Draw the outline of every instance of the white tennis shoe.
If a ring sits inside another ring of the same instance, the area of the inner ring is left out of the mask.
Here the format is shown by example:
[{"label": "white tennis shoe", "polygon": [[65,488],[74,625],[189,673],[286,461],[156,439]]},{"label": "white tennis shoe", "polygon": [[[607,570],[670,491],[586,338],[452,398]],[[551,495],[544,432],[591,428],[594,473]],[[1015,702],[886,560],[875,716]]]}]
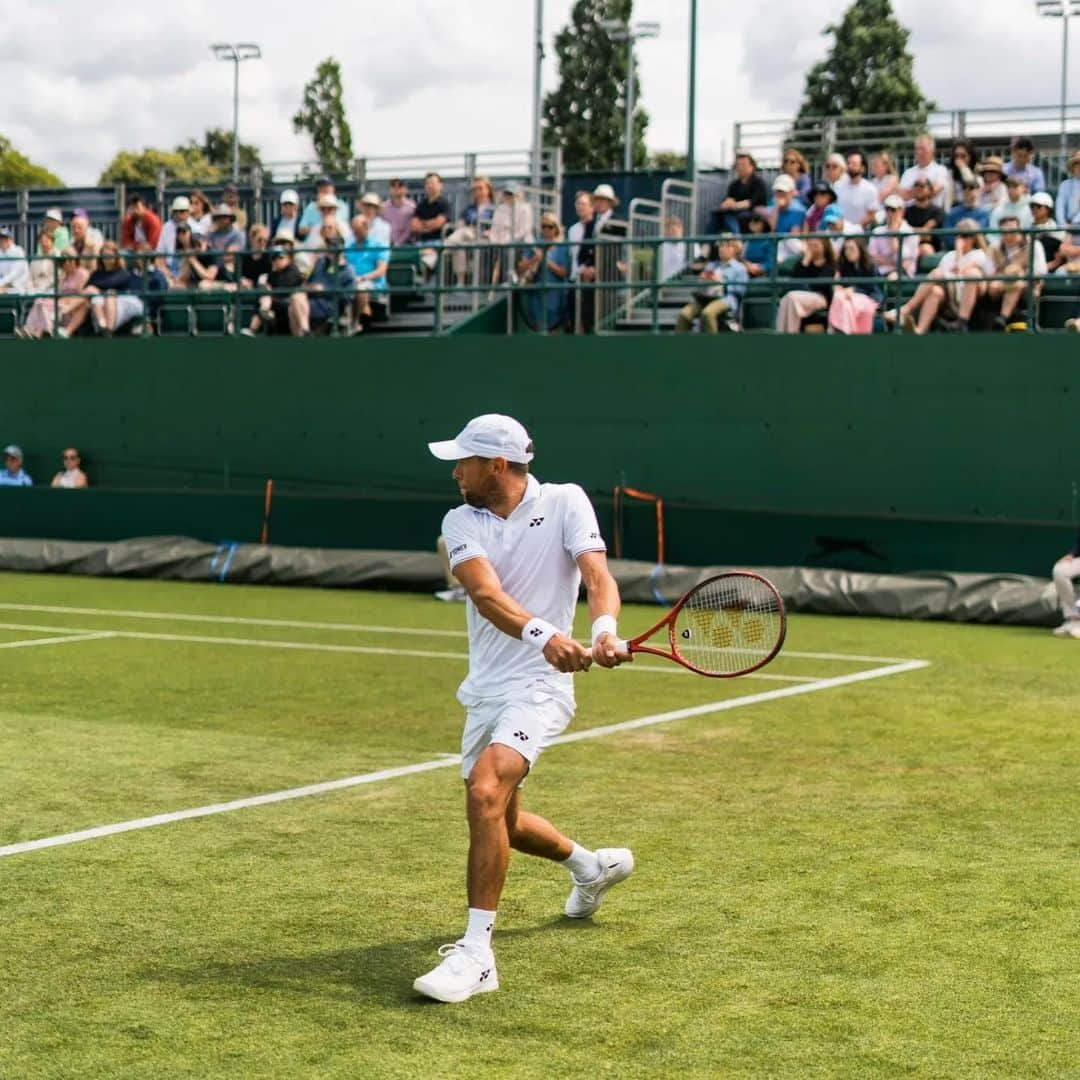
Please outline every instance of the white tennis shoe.
[{"label": "white tennis shoe", "polygon": [[416,991],[438,1001],[446,1003],[458,1003],[466,1000],[475,994],[494,991],[500,988],[493,954],[490,949],[486,957],[478,956],[464,947],[463,942],[442,945],[438,951],[443,960],[436,968],[415,980],[413,986]]},{"label": "white tennis shoe", "polygon": [[1075,617],[1069,616],[1064,620],[1062,624],[1053,629],[1052,633],[1056,636],[1080,638],[1080,616]]},{"label": "white tennis shoe", "polygon": [[601,905],[606,892],[615,885],[629,877],[635,867],[632,852],[628,849],[598,849],[596,855],[600,865],[600,875],[593,880],[584,882],[572,875],[574,886],[565,906],[566,917],[582,919],[593,915]]}]

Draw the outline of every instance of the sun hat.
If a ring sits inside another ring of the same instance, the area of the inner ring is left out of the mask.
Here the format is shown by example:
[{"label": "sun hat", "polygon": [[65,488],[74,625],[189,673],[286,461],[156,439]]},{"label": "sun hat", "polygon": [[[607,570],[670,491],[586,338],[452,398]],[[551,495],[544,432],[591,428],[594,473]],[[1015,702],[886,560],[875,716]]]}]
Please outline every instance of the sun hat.
[{"label": "sun hat", "polygon": [[171,202],[171,212],[186,211],[190,211],[190,201],[188,197],[184,195],[177,195]]},{"label": "sun hat", "polygon": [[318,209],[338,208],[338,204],[336,196],[327,192],[317,197],[316,204]]},{"label": "sun hat", "polygon": [[63,222],[63,216],[62,212],[59,208],[53,207],[46,210],[44,214],[44,219],[56,221],[62,224]]},{"label": "sun hat", "polygon": [[815,197],[820,194],[825,194],[829,196],[831,202],[835,202],[837,198],[835,190],[826,181],[818,181],[813,186],[811,193]]},{"label": "sun hat", "polygon": [[374,192],[366,192],[361,197],[359,201],[361,205],[366,205],[373,206],[377,208],[381,206],[382,201],[379,195]]},{"label": "sun hat", "polygon": [[1001,158],[997,156],[991,155],[976,166],[976,172],[982,173],[991,172],[995,172],[1002,175],[1004,174],[1004,164]]},{"label": "sun hat", "polygon": [[1038,205],[1053,209],[1054,202],[1051,196],[1046,192],[1038,192],[1031,196],[1029,203],[1031,205]]},{"label": "sun hat", "polygon": [[510,462],[522,464],[530,462],[534,457],[532,440],[524,426],[511,417],[499,414],[485,414],[472,419],[454,439],[428,443],[429,449],[434,456],[441,460],[454,461],[474,456],[485,458],[501,457]]},{"label": "sun hat", "polygon": [[226,217],[235,219],[236,215],[236,211],[226,203],[223,202],[216,205],[212,211],[212,217],[217,218]]},{"label": "sun hat", "polygon": [[603,198],[608,200],[617,206],[620,201],[616,195],[614,190],[610,184],[599,184],[592,193],[594,198]]}]

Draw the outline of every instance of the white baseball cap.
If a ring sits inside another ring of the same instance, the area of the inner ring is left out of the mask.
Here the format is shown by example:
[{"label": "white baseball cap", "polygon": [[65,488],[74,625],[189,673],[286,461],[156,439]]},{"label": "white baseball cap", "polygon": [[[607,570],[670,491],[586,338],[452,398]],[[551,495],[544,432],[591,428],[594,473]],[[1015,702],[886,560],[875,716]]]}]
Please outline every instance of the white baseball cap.
[{"label": "white baseball cap", "polygon": [[1054,202],[1051,196],[1045,192],[1039,192],[1031,196],[1030,201],[1030,205],[1040,205],[1052,209],[1054,206]]},{"label": "white baseball cap", "polygon": [[772,185],[772,190],[792,193],[797,189],[794,181],[788,174],[780,174],[775,179]]},{"label": "white baseball cap", "polygon": [[287,189],[280,195],[279,202],[282,204],[290,203],[298,205],[299,199],[297,192],[293,189]]},{"label": "white baseball cap", "polygon": [[485,458],[501,457],[510,462],[522,464],[530,462],[534,457],[532,440],[524,426],[511,417],[499,414],[485,414],[472,419],[453,440],[428,443],[431,453],[440,460],[454,461],[474,456]]},{"label": "white baseball cap", "polygon": [[174,212],[190,210],[190,201],[188,197],[183,195],[178,195],[171,201],[171,210]]}]

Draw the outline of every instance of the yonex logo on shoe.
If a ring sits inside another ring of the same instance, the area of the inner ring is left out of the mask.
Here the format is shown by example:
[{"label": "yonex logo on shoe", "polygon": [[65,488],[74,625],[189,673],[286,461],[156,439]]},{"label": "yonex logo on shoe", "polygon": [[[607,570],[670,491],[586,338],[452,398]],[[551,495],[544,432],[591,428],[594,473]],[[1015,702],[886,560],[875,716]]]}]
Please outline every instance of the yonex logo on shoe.
[{"label": "yonex logo on shoe", "polygon": [[529,741],[529,736],[525,733],[519,730],[514,732],[514,737],[518,738],[521,741]]},{"label": "yonex logo on shoe", "polygon": [[543,522],[545,517],[540,517],[531,519],[530,524],[530,528],[540,526]]}]

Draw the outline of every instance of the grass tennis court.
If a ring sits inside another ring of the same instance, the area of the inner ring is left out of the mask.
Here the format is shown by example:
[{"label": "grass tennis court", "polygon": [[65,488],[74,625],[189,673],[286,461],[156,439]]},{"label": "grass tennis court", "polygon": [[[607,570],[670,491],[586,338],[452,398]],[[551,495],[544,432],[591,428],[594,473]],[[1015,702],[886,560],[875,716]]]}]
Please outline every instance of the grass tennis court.
[{"label": "grass tennis court", "polygon": [[[1039,630],[794,616],[784,653],[756,679],[704,681],[658,661],[580,677],[574,735],[612,725],[549,750],[528,785],[528,804],[589,845],[631,845],[639,867],[590,923],[560,917],[569,882],[559,867],[514,857],[495,939],[502,990],[454,1007],[419,1000],[410,984],[462,930],[465,835],[457,754],[461,717],[452,694],[464,670],[463,609],[420,596],[10,575],[0,576],[0,1077],[105,1077],[812,1076],[1074,1076],[1080,1055],[1080,942],[1077,935],[1079,776],[1076,732],[1076,645]],[[31,849],[32,841],[344,779],[348,787]],[[657,608],[625,609],[623,631],[647,628]]]}]

